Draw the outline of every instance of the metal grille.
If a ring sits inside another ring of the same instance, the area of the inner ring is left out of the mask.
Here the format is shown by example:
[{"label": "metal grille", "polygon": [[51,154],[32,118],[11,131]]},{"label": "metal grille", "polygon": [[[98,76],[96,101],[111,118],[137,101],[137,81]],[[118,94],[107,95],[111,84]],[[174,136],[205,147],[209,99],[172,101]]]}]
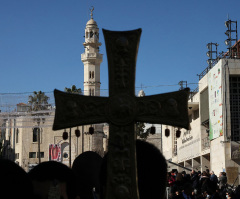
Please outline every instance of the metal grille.
[{"label": "metal grille", "polygon": [[231,121],[231,140],[234,141],[240,141],[240,76],[231,76],[229,77],[230,87],[230,103]]}]

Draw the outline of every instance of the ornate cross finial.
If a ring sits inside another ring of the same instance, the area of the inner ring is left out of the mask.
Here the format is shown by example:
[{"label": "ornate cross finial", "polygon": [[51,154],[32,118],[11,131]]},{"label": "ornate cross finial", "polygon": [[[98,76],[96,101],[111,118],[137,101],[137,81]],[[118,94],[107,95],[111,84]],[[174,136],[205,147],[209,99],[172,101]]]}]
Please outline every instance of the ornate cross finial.
[{"label": "ornate cross finial", "polygon": [[94,9],[93,5],[91,10],[90,8],[91,13],[90,16],[91,14],[91,19],[93,19],[93,11]]}]

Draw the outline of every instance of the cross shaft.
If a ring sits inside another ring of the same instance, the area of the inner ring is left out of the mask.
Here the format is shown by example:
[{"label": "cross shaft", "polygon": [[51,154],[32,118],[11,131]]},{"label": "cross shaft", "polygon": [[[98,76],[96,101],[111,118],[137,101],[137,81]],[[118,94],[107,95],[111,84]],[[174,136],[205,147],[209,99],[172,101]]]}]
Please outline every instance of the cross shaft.
[{"label": "cross shaft", "polygon": [[104,97],[84,96],[73,94],[65,93],[55,90],[55,94],[56,110],[53,130],[57,130],[80,125],[109,122],[108,166],[107,189],[106,199],[135,199],[139,198],[138,193],[136,169],[136,151],[135,147],[136,135],[134,129],[134,124],[136,121],[152,123],[165,124],[181,127],[188,129],[189,125],[187,105],[189,89],[187,89],[176,92],[143,97],[139,98],[135,96],[135,76],[136,60],[141,32],[141,29],[130,31],[113,31],[103,30],[108,58],[109,78],[109,97]]}]

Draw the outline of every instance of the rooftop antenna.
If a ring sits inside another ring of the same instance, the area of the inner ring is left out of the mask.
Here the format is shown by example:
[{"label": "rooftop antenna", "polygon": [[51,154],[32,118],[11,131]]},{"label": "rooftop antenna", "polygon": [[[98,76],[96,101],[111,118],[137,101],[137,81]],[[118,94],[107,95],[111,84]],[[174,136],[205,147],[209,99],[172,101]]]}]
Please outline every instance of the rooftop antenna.
[{"label": "rooftop antenna", "polygon": [[[207,61],[208,64],[210,69],[212,68],[213,62],[214,61],[217,59],[217,47],[219,44],[215,43],[211,43],[213,42],[209,43],[208,42],[207,47],[209,51],[206,53],[209,58]],[[213,53],[215,53],[216,57],[214,60],[213,58]],[[215,52],[213,49],[213,45],[215,45]]]},{"label": "rooftop antenna", "polygon": [[183,84],[185,84],[185,88],[187,88],[187,81],[180,81],[178,84],[180,85],[180,89],[178,90],[183,90],[184,88]]},{"label": "rooftop antenna", "polygon": [[[237,28],[237,21],[233,21],[228,18],[227,22],[226,20],[225,23],[226,28],[227,26],[227,31],[225,33],[228,37],[227,41],[226,39],[225,42],[226,46],[228,46],[229,58],[232,58],[232,41],[236,41],[236,42],[238,41]],[[234,34],[233,34],[235,31],[235,37],[234,39]],[[235,28],[233,27],[235,24]]]}]

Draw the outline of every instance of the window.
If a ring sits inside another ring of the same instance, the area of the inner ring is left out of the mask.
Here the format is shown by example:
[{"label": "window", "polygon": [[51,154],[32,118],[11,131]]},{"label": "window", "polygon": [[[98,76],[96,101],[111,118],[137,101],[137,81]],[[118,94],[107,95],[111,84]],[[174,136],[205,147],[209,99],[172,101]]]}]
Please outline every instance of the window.
[{"label": "window", "polygon": [[89,78],[90,80],[92,76],[90,75],[92,74],[90,70],[89,73]]},{"label": "window", "polygon": [[95,32],[96,37],[99,38],[99,36],[98,32]]},{"label": "window", "polygon": [[36,152],[29,152],[29,158],[36,158]]},{"label": "window", "polygon": [[34,128],[33,131],[33,142],[37,142],[38,140],[38,131],[40,131],[40,129],[38,128]]},{"label": "window", "polygon": [[193,122],[192,121],[192,114],[190,114],[189,117],[189,123]]},{"label": "window", "polygon": [[177,144],[176,131],[178,129],[174,129],[174,132],[173,137],[174,135],[173,140],[173,155],[176,156],[177,156]]},{"label": "window", "polygon": [[231,76],[229,77],[230,89],[230,104],[231,122],[231,140],[234,141],[240,141],[240,103],[240,76]]},{"label": "window", "polygon": [[193,119],[195,120],[199,118],[199,109],[198,109],[194,111],[193,112]]},{"label": "window", "polygon": [[16,132],[16,143],[20,142],[19,141],[19,129],[17,127]]},{"label": "window", "polygon": [[91,96],[94,96],[94,89],[92,89],[92,92]]},{"label": "window", "polygon": [[19,153],[15,153],[15,160],[18,159],[19,159]]},{"label": "window", "polygon": [[[40,152],[40,157],[43,158],[44,158],[44,152]],[[39,158],[39,153],[37,151],[37,158]]]},{"label": "window", "polygon": [[209,120],[209,103],[208,88],[204,90],[200,93],[200,107],[201,119],[201,123],[202,123]]},{"label": "window", "polygon": [[90,38],[92,38],[94,33],[91,31],[90,34]]},{"label": "window", "polygon": [[94,71],[92,71],[92,80],[94,77]]}]

